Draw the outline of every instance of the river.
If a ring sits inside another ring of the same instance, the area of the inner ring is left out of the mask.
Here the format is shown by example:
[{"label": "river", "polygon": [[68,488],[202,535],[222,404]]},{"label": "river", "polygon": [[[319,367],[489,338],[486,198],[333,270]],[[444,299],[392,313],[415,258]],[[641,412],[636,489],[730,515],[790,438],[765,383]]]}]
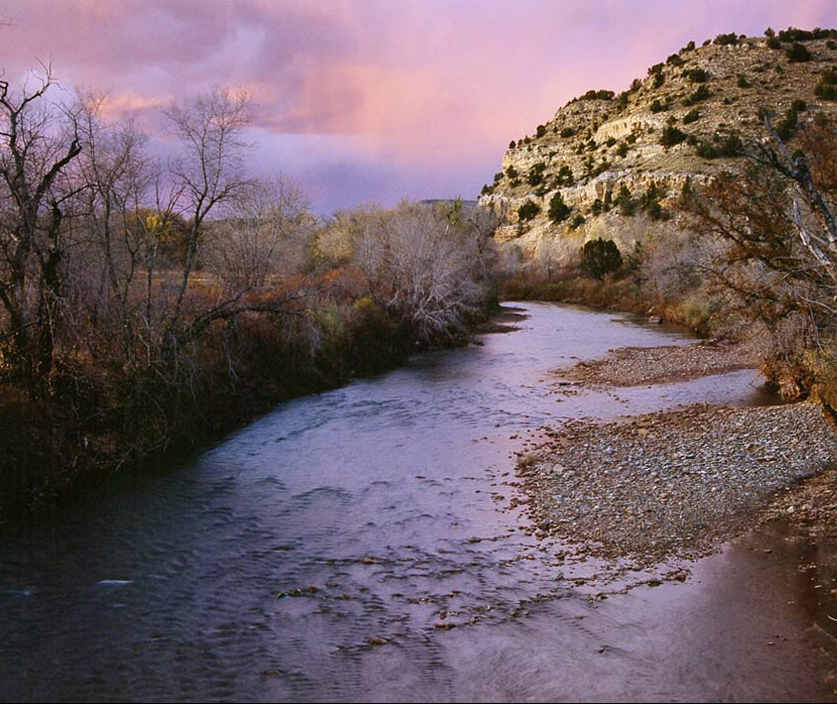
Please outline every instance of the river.
[{"label": "river", "polygon": [[618,592],[614,586],[575,584],[589,565],[559,565],[528,531],[524,508],[515,506],[514,462],[531,430],[580,417],[608,418],[702,401],[743,406],[766,401],[754,372],[746,371],[654,387],[558,394],[549,386],[548,369],[601,356],[612,347],[689,343],[688,336],[617,315],[558,305],[527,303],[518,331],[481,335],[476,346],[417,354],[402,368],[337,389],[288,402],[204,452],[150,476],[126,478],[54,522],[0,546],[0,692],[2,700],[248,700],[319,701],[801,699],[826,697],[806,630],[806,589],[794,575],[799,551],[776,537],[774,559],[737,544],[694,565],[690,581]]}]

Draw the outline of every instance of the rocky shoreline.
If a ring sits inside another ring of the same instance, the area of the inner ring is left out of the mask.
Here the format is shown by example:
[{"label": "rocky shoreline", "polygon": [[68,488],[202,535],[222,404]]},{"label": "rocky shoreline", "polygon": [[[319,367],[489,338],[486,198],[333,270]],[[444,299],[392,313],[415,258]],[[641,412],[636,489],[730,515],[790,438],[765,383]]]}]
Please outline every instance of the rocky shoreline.
[{"label": "rocky shoreline", "polygon": [[[521,457],[517,470],[528,498],[528,511],[538,536],[573,544],[581,555],[633,561],[636,566],[649,567],[668,559],[692,559],[713,551],[723,543],[769,519],[790,518],[811,534],[834,535],[837,516],[837,447],[837,435],[814,400],[801,403],[751,408],[729,408],[698,404],[680,410],[628,417],[616,422],[573,421],[557,430],[544,428],[544,441],[536,452]],[[586,387],[626,386],[676,380],[752,366],[751,351],[722,343],[699,343],[686,346],[615,350],[604,360],[583,363],[555,372]]]},{"label": "rocky shoreline", "polygon": [[708,340],[688,345],[649,347],[627,347],[614,350],[604,359],[578,363],[570,367],[553,370],[554,375],[594,388],[610,386],[632,386],[680,381],[710,374],[719,374],[757,366],[757,359],[751,347],[725,340]]}]

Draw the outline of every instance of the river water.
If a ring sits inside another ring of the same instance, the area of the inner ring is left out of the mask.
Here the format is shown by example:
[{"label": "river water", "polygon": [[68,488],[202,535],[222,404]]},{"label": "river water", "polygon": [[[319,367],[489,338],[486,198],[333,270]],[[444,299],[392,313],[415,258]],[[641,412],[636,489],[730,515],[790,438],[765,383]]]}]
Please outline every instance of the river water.
[{"label": "river water", "polygon": [[416,355],[402,368],[331,391],[286,403],[211,449],[154,476],[127,479],[50,525],[0,546],[0,698],[7,700],[513,700],[820,699],[829,695],[811,652],[805,587],[795,575],[798,553],[777,537],[774,559],[740,544],[695,564],[690,581],[618,592],[616,584],[575,581],[597,567],[560,563],[530,535],[523,507],[515,507],[514,462],[531,430],[579,417],[607,418],[699,401],[744,405],[765,402],[753,372],[745,371],[676,384],[570,395],[554,393],[546,372],[555,367],[601,356],[612,347],[688,343],[686,336],[619,316],[563,306],[527,303],[518,331],[480,336],[478,346]]}]

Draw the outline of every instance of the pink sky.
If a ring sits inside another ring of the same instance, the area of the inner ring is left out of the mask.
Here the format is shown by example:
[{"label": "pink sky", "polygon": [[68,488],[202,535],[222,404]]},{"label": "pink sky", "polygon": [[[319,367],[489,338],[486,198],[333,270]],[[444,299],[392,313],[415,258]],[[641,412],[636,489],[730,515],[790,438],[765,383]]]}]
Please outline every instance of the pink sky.
[{"label": "pink sky", "polygon": [[593,87],[620,90],[691,39],[699,43],[724,31],[760,36],[766,27],[837,27],[837,0],[666,0],[552,0],[230,0],[13,0],[0,3],[0,17],[10,21],[0,28],[0,66],[11,81],[41,61],[50,61],[63,87],[108,91],[113,114],[133,115],[143,120],[178,97],[188,97],[222,84],[247,89],[254,102],[253,168],[266,175],[280,171],[303,184],[316,211],[327,214],[338,208],[373,200],[389,206],[401,198],[475,197],[483,182],[490,182],[509,141],[532,131],[569,99]]}]

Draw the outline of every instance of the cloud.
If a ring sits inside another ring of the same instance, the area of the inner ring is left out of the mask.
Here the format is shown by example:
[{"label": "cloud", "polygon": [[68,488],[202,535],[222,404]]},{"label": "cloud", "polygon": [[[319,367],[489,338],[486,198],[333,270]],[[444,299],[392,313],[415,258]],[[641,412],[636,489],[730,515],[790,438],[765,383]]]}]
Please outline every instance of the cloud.
[{"label": "cloud", "polygon": [[[436,172],[458,173],[468,186],[476,168],[489,164],[484,181],[495,171],[504,147],[549,119],[564,102],[592,87],[621,90],[650,66],[693,39],[698,42],[722,32],[760,34],[767,27],[837,25],[837,6],[830,0],[791,4],[783,0],[696,0],[676,3],[653,0],[548,1],[530,0],[425,0],[416,3],[385,0],[215,0],[79,0],[57,3],[50,0],[11,0],[4,10],[14,25],[0,27],[7,78],[19,76],[38,59],[51,61],[61,83],[109,92],[112,115],[148,114],[174,98],[185,99],[221,84],[247,88],[253,99],[253,115],[266,143],[287,145],[292,134],[313,145],[328,135],[333,152],[310,147],[315,166],[333,191],[338,175],[352,173],[352,182],[389,193],[388,183],[405,183],[395,172],[444,186]],[[364,169],[381,177],[364,178]],[[334,148],[342,140],[350,148]]]}]

